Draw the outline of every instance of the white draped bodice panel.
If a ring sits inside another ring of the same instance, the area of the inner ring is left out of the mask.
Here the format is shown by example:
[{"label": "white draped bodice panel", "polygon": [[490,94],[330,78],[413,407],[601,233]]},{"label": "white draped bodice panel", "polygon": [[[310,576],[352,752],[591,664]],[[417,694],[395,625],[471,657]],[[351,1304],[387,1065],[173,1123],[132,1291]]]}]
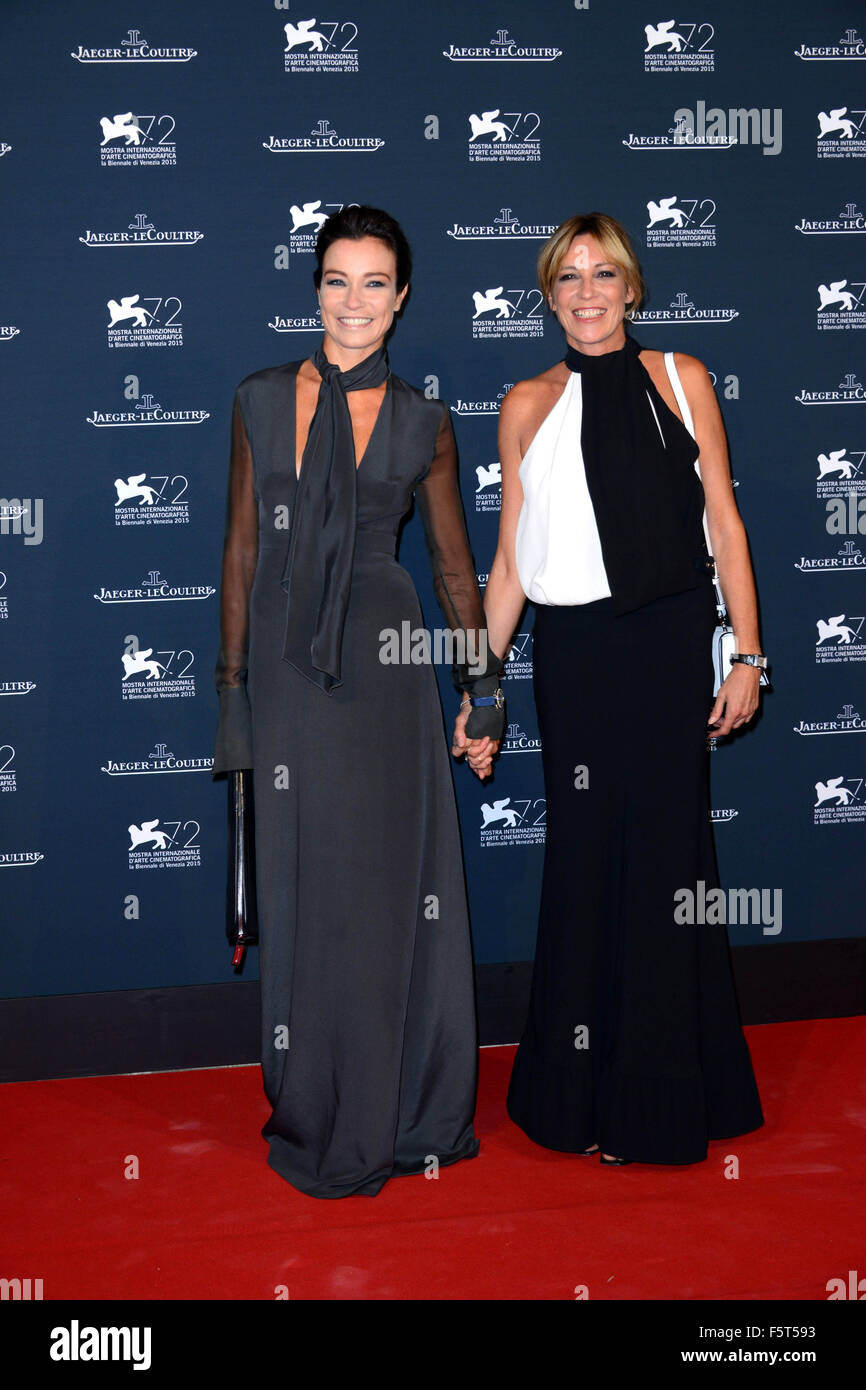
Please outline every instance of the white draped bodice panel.
[{"label": "white draped bodice panel", "polygon": [[571,372],[565,389],[531,441],[519,469],[524,498],[516,529],[515,556],[522,589],[530,600],[548,605],[572,605],[588,603],[611,596],[596,519],[587,485],[581,448],[582,392],[580,373]]}]

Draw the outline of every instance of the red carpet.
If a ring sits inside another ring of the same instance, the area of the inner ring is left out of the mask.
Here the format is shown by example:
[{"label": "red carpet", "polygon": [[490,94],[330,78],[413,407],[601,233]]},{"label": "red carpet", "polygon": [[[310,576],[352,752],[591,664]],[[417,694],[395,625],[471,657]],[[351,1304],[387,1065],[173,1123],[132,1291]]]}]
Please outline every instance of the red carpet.
[{"label": "red carpet", "polygon": [[[321,1201],[296,1192],[268,1167],[260,1129],[268,1114],[257,1067],[9,1084],[0,1089],[4,1118],[0,1150],[4,1217],[0,1277],[42,1278],[44,1299],[272,1299],[281,1284],[292,1300],[571,1299],[583,1284],[591,1300],[826,1299],[827,1280],[865,1274],[863,1153],[866,1095],[863,1061],[866,1019],[859,1017],[752,1027],[746,1030],[766,1118],[765,1127],[751,1135],[711,1144],[707,1162],[680,1169],[643,1165],[604,1169],[593,1159],[556,1154],[533,1145],[506,1117],[504,1099],[514,1048],[484,1049],[476,1129],[481,1139],[480,1157],[442,1170],[436,1181],[420,1176],[392,1179],[377,1197]],[[739,1159],[739,1178],[724,1177],[729,1154]],[[138,1159],[138,1179],[123,1177],[131,1155]]]}]

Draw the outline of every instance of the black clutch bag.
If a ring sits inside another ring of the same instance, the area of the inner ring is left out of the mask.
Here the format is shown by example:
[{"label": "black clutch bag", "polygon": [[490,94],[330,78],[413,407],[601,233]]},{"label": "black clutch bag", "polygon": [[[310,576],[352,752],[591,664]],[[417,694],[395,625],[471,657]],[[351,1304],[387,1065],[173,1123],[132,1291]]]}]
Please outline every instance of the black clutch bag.
[{"label": "black clutch bag", "polygon": [[252,770],[231,770],[228,774],[228,844],[226,936],[234,950],[232,965],[239,969],[243,962],[246,946],[258,944],[258,928],[255,889],[254,834]]}]

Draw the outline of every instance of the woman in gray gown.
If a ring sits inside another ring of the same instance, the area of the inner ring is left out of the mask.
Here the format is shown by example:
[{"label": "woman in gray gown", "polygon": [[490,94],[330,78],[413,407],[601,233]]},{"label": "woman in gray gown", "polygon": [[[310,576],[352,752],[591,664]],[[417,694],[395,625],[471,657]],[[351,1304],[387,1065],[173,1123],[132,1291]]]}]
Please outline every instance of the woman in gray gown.
[{"label": "woman in gray gown", "polygon": [[477,1060],[471,951],[458,824],[437,684],[431,664],[391,663],[384,633],[423,626],[412,578],[395,560],[396,532],[415,495],[424,523],[438,600],[453,633],[469,639],[454,677],[464,692],[451,747],[485,777],[502,728],[499,662],[486,654],[484,616],[464,523],[449,410],[389,372],[384,342],[409,287],[410,251],[398,224],[378,209],[351,206],[329,219],[318,236],[315,278],[324,336],[312,358],[256,372],[240,383],[234,402],[221,598],[221,643],[215,678],[221,702],[213,773],[253,768],[264,1088],[273,1111],[262,1132],[269,1143],[269,1165],[296,1188],[312,1196],[375,1195],[390,1176],[430,1171],[478,1153],[473,1124]]}]

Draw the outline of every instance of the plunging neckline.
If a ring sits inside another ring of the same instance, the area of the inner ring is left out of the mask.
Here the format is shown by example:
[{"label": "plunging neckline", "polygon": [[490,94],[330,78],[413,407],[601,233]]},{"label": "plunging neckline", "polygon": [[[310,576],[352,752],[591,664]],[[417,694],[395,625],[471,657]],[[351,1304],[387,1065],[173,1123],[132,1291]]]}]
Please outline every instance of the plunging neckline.
[{"label": "plunging neckline", "polygon": [[[385,381],[385,390],[377,412],[373,427],[368,438],[360,460],[356,460],[355,466],[356,474],[366,459],[381,421],[382,415],[391,391],[391,377],[390,372]],[[297,390],[299,371],[295,374],[294,393],[294,413],[295,461],[295,471],[296,483],[300,481],[301,467],[303,460],[303,453],[309,438],[309,427],[300,460],[297,455]],[[311,416],[310,425],[313,417]]]}]

